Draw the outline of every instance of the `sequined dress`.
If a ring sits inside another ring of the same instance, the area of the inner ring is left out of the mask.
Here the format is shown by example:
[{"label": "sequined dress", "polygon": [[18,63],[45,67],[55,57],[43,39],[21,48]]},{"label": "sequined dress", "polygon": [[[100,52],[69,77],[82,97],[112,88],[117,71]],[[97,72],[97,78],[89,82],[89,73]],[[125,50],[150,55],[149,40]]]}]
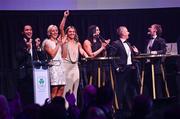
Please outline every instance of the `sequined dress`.
[{"label": "sequined dress", "polygon": [[[59,47],[58,52],[57,52],[55,57],[52,59],[51,60],[49,63],[49,73],[50,81],[52,86],[55,85],[65,85],[66,83],[65,77],[64,66],[62,62],[61,49],[62,51],[61,47]],[[43,41],[46,42],[47,45],[53,49],[56,47],[56,43],[52,41],[47,39],[48,40]]]}]

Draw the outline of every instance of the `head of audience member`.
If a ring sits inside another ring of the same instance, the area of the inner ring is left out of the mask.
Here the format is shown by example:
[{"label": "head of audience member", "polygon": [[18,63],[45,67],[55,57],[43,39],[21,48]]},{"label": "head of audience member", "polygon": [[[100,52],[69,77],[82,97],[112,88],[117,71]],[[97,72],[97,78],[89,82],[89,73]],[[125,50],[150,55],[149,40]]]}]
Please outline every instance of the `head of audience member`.
[{"label": "head of audience member", "polygon": [[56,40],[59,34],[58,33],[58,27],[55,25],[49,25],[47,30],[47,34],[50,39],[55,40]]},{"label": "head of audience member", "polygon": [[31,105],[27,105],[23,110],[16,118],[21,119],[39,119],[40,117],[40,109],[41,109],[40,105],[36,104],[29,104]]},{"label": "head of audience member", "polygon": [[15,98],[11,101],[9,103],[10,110],[11,114],[15,117],[21,112],[22,112],[23,108],[21,102],[21,101],[19,93],[16,93],[16,94]]},{"label": "head of audience member", "polygon": [[42,107],[41,112],[41,118],[46,119],[65,119],[67,118],[67,114],[65,106],[65,99],[62,97],[58,96],[54,98],[50,101],[52,102],[47,103]]},{"label": "head of audience member", "polygon": [[161,25],[157,24],[152,24],[148,29],[148,33],[151,37],[156,36],[161,36],[162,32],[162,28]]},{"label": "head of audience member", "polygon": [[79,38],[78,37],[76,28],[73,26],[68,26],[65,31],[65,33],[67,36],[68,40],[75,40],[77,43],[79,40]]},{"label": "head of audience member", "polygon": [[85,109],[87,105],[88,107],[91,103],[95,103],[96,99],[97,90],[95,86],[91,85],[88,85],[84,88],[83,93],[83,99]]},{"label": "head of audience member", "polygon": [[65,99],[64,98],[60,96],[58,96],[54,97],[51,101],[51,104],[55,105],[59,105],[61,107],[65,107]]},{"label": "head of audience member", "polygon": [[96,37],[100,34],[100,30],[98,26],[94,25],[92,25],[88,27],[88,39],[91,40],[95,37]]},{"label": "head of audience member", "polygon": [[166,111],[165,109],[163,116],[164,114],[164,119],[180,119],[180,104],[178,104],[170,106]]},{"label": "head of audience member", "polygon": [[112,87],[110,85],[106,85],[104,86],[100,86],[102,87],[98,88],[97,93],[97,105],[103,110],[105,114],[108,119],[113,119],[113,109],[112,111],[114,97],[114,93]]},{"label": "head of audience member", "polygon": [[22,32],[23,37],[27,39],[31,39],[33,34],[32,27],[29,25],[25,25]]},{"label": "head of audience member", "polygon": [[87,112],[87,115],[85,119],[107,119],[106,115],[105,114],[102,109],[101,109],[97,107],[90,107]]},{"label": "head of audience member", "polygon": [[8,102],[5,96],[1,95],[0,96],[0,119],[12,119],[10,115],[10,112]]},{"label": "head of audience member", "polygon": [[145,117],[149,112],[150,114],[151,109],[152,111],[153,102],[150,98],[144,95],[138,95],[140,96],[136,96],[133,101],[132,111],[133,115],[137,116],[138,117]]},{"label": "head of audience member", "polygon": [[117,33],[120,39],[121,38],[125,40],[127,40],[129,38],[129,34],[130,34],[127,28],[128,27],[123,26],[119,26],[117,29]]},{"label": "head of audience member", "polygon": [[99,89],[98,87],[97,94],[97,104],[103,106],[108,106],[110,109],[112,106],[114,97],[114,93],[112,87],[111,87],[107,85],[103,86],[102,85]]}]

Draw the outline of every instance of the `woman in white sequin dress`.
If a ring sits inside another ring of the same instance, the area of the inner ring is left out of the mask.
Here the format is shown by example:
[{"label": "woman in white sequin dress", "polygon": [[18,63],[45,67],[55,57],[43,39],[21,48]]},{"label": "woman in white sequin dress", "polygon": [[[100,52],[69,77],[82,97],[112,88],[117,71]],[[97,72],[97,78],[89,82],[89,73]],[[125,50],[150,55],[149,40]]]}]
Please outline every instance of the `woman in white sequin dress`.
[{"label": "woman in white sequin dress", "polygon": [[61,47],[63,42],[59,36],[58,38],[58,29],[56,25],[50,25],[48,28],[47,32],[49,39],[45,39],[43,43],[43,47],[44,49],[50,57],[49,68],[49,73],[51,88],[51,98],[53,98],[57,96],[62,96],[64,91],[64,87],[66,83],[64,70],[64,66],[63,66],[61,53],[62,51]]}]

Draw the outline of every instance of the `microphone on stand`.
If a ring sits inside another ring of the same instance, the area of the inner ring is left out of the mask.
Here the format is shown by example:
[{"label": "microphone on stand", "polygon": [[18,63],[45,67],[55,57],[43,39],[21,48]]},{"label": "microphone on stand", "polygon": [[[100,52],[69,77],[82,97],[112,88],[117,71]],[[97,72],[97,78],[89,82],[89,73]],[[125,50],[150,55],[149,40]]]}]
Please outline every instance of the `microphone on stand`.
[{"label": "microphone on stand", "polygon": [[104,39],[101,35],[98,35],[99,39],[103,42],[106,43],[105,41],[105,37]]},{"label": "microphone on stand", "polygon": [[105,38],[100,35],[97,35],[98,37],[102,42],[108,44],[106,45],[112,48],[116,49],[118,49],[113,46],[107,43]]}]

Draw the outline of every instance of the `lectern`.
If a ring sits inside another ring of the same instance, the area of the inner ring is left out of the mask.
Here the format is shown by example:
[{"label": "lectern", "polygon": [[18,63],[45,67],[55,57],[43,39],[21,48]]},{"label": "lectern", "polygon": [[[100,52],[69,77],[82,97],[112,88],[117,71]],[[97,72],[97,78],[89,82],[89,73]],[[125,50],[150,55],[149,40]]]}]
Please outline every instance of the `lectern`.
[{"label": "lectern", "polygon": [[41,105],[43,105],[46,99],[49,98],[50,98],[50,86],[49,75],[48,66],[48,62],[46,62],[34,61],[33,64],[33,76],[34,92],[34,103]]},{"label": "lectern", "polygon": [[[85,63],[89,62],[89,65],[93,65],[93,62],[96,62],[97,66],[96,65],[97,69],[97,86],[100,87],[104,85],[106,84],[104,83],[109,83],[105,81],[105,76],[106,78],[109,74],[110,75],[110,80],[109,84],[110,82],[113,90],[114,90],[115,98],[115,108],[118,109],[119,109],[117,97],[114,87],[115,83],[114,85],[114,80],[112,68],[111,63],[110,63],[112,60],[119,59],[119,57],[99,57],[95,58],[83,58],[80,60],[85,61]],[[91,75],[89,80],[89,84],[93,84],[91,83],[95,80],[93,76]],[[105,67],[102,67],[103,64],[107,64],[105,63],[109,64],[106,66],[108,70],[107,70],[108,72],[103,71],[105,70]],[[85,76],[87,74],[84,70],[83,72]],[[106,74],[107,72],[108,74]]]}]

